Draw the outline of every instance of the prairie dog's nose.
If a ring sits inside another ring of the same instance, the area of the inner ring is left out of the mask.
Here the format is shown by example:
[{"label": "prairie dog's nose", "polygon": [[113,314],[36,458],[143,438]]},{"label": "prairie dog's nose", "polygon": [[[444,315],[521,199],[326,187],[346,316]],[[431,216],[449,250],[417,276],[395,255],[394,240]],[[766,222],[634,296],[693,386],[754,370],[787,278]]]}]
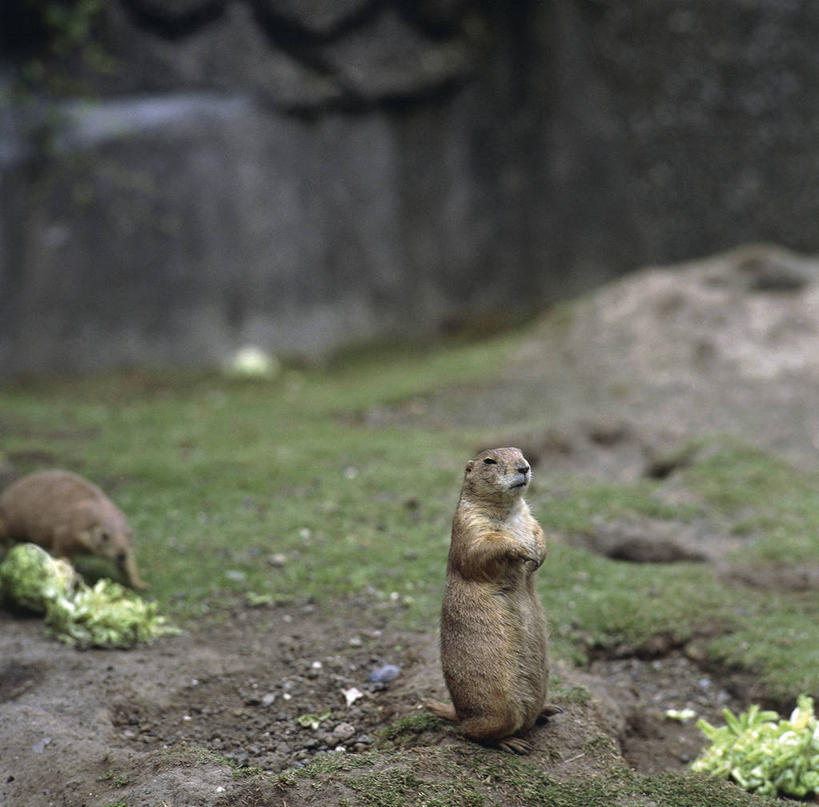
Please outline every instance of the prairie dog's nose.
[{"label": "prairie dog's nose", "polygon": [[527,464],[523,464],[525,465],[522,465],[517,468],[518,472],[525,475],[525,474],[529,473],[531,467]]}]

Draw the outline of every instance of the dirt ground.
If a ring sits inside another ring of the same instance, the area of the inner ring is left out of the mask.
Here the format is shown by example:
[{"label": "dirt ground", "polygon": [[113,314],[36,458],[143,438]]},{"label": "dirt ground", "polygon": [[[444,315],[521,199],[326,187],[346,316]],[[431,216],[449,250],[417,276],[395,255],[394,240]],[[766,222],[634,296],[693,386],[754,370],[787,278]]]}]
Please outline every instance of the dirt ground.
[{"label": "dirt ground", "polygon": [[[44,637],[41,620],[0,613],[2,656],[0,667],[0,803],[6,807],[78,807],[82,805],[186,805],[227,804],[242,785],[221,757],[240,770],[249,766],[273,773],[302,765],[318,754],[370,751],[380,730],[397,717],[418,713],[423,697],[446,697],[438,666],[434,629],[424,636],[400,634],[370,625],[363,631],[359,615],[366,604],[352,601],[343,614],[316,613],[311,605],[236,610],[223,624],[202,626],[182,636],[162,638],[152,646],[125,651],[79,651]],[[587,673],[556,665],[564,711],[534,733],[535,755],[549,761],[549,774],[566,776],[596,770],[599,760],[583,760],[587,741],[602,734],[613,737],[627,762],[642,771],[681,770],[695,756],[703,741],[694,726],[664,719],[666,709],[692,708],[713,721],[725,705],[735,709],[747,696],[742,680],[727,680],[702,668],[678,649],[650,658],[596,659]],[[424,744],[464,743],[454,730],[442,725],[440,731],[425,733]],[[372,671],[387,664],[398,665],[401,674],[389,683],[369,681]],[[329,707],[333,712],[316,729],[296,723],[299,715],[321,715]],[[592,700],[576,703],[571,692],[592,692]],[[357,697],[349,706],[345,692]]]},{"label": "dirt ground", "polygon": [[[0,611],[0,807],[65,807],[239,805],[249,785],[236,772],[249,767],[273,773],[301,766],[319,754],[366,752],[379,743],[379,730],[396,718],[419,713],[424,697],[446,697],[437,660],[435,625],[423,636],[396,633],[387,610],[354,600],[326,612],[308,603],[241,609],[149,646],[127,651],[78,651],[45,637],[41,620]],[[819,411],[812,405],[819,387],[819,289],[817,264],[762,248],[711,259],[688,268],[638,274],[591,297],[564,326],[550,325],[534,334],[499,380],[466,390],[456,389],[403,405],[361,413],[369,423],[447,423],[458,410],[460,423],[485,426],[488,438],[519,442],[541,469],[563,467],[617,480],[662,473],[663,450],[686,436],[727,430],[756,435],[769,448],[814,467],[819,443]],[[723,707],[743,708],[756,694],[749,679],[703,667],[695,648],[658,644],[653,653],[594,658],[587,671],[557,664],[558,698],[565,711],[534,732],[534,755],[555,778],[596,772],[601,759],[585,754],[590,738],[612,737],[611,758],[646,772],[683,769],[698,752],[703,739],[693,724],[666,720],[665,710],[690,708],[713,722]],[[553,427],[507,433],[504,423],[523,422],[534,401],[557,412]],[[701,542],[695,533],[672,543],[669,553],[701,552],[703,559],[718,562],[722,552]],[[416,740],[428,745],[464,743],[456,731],[444,725]],[[602,533],[595,550],[610,554],[621,549],[616,530]],[[401,673],[390,682],[370,682],[372,671],[387,664],[398,665]],[[319,726],[300,726],[297,717],[314,714]],[[651,522],[643,530],[656,540]]]}]

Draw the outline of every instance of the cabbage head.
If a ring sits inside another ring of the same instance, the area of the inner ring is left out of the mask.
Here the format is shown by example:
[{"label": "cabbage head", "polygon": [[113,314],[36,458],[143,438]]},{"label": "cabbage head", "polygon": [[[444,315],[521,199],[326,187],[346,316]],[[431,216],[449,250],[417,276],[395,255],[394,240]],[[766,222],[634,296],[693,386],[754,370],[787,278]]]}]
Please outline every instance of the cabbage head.
[{"label": "cabbage head", "polygon": [[64,560],[57,560],[39,546],[31,543],[21,543],[12,547],[0,565],[0,593],[4,599],[17,606],[42,614],[47,612],[49,604],[59,597],[71,597],[80,581],[71,564]]},{"label": "cabbage head", "polygon": [[129,647],[142,642],[148,642],[160,635],[180,632],[159,615],[156,602],[147,602],[133,591],[111,580],[101,579],[92,588],[86,584],[67,561],[54,559],[39,546],[29,543],[14,545],[0,565],[0,596],[11,604],[44,614],[48,631],[61,641],[85,647]]}]

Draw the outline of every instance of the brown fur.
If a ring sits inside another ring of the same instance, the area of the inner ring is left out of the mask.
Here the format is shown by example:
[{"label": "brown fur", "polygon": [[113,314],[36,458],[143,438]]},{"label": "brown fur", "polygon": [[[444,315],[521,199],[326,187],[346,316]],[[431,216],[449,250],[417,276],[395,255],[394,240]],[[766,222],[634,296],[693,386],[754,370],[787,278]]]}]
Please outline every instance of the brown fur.
[{"label": "brown fur", "polygon": [[98,487],[78,475],[63,470],[48,470],[30,474],[13,483],[0,496],[0,542],[9,540],[34,542],[55,555],[68,557],[78,554],[91,554],[111,559],[123,573],[132,588],[146,588],[139,576],[131,544],[132,533],[124,515]]},{"label": "brown fur", "polygon": [[435,702],[425,704],[435,714],[458,723],[465,736],[518,753],[527,753],[532,746],[519,736],[531,728],[538,717],[547,717],[560,709],[546,703],[549,669],[547,653],[547,628],[543,607],[534,589],[533,576],[546,557],[546,538],[522,497],[531,477],[529,465],[518,448],[501,448],[484,451],[467,464],[460,499],[454,516],[441,621],[441,655],[443,674],[454,706]]}]

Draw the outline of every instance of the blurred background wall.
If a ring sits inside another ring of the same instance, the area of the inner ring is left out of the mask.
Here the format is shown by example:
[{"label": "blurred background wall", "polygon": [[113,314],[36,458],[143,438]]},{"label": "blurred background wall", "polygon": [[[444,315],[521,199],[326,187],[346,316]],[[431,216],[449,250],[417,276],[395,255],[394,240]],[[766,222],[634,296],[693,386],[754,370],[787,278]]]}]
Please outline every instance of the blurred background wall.
[{"label": "blurred background wall", "polygon": [[287,357],[321,358],[340,346],[384,339],[421,339],[471,326],[498,327],[644,263],[675,261],[747,241],[770,240],[807,252],[819,249],[819,6],[810,0],[316,0],[4,0],[0,32],[0,374],[86,370],[126,365],[211,365],[249,341]]}]

